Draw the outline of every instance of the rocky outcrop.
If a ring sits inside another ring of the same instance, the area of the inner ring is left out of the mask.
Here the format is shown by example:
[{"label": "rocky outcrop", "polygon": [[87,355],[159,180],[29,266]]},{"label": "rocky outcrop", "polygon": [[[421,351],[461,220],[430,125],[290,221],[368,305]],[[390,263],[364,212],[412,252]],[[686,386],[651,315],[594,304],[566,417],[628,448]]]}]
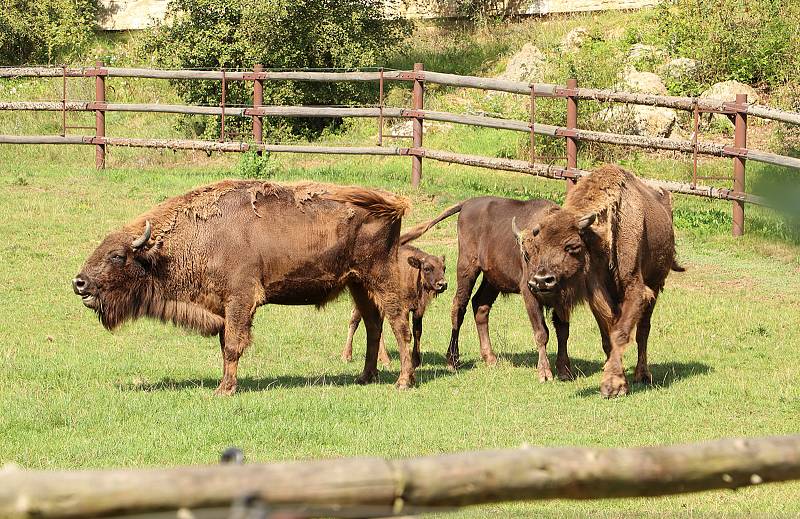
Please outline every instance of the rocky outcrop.
[{"label": "rocky outcrop", "polygon": [[508,63],[504,72],[498,76],[501,79],[514,81],[535,82],[540,82],[543,80],[544,70],[546,63],[545,57],[541,50],[531,43],[526,43],[521,50],[512,56]]}]

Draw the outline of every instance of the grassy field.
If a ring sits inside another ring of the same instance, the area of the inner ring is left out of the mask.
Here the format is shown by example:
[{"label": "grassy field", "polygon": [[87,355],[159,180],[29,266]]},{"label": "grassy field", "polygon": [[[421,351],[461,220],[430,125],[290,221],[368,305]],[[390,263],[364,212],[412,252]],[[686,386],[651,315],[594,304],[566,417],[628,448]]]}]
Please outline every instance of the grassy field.
[{"label": "grassy field", "polygon": [[[338,356],[346,335],[350,304],[346,296],[319,311],[302,307],[264,306],[256,316],[254,344],[241,361],[239,393],[230,399],[212,396],[222,371],[218,343],[160,323],[139,320],[109,334],[73,293],[69,283],[98,242],[109,232],[160,201],[207,182],[242,175],[238,157],[122,149],[111,149],[108,171],[94,171],[92,147],[0,147],[0,413],[0,465],[11,462],[30,468],[130,467],[214,463],[225,446],[240,445],[250,462],[356,456],[401,457],[522,445],[616,447],[681,443],[736,436],[800,433],[800,241],[797,228],[772,211],[747,207],[747,236],[730,238],[730,204],[677,195],[675,209],[679,257],[688,272],[671,274],[654,315],[649,353],[655,386],[634,386],[630,397],[603,401],[598,392],[603,359],[599,336],[588,309],[580,308],[573,317],[570,350],[580,376],[572,382],[537,383],[533,337],[519,295],[499,299],[492,312],[491,337],[501,362],[492,369],[480,364],[474,321],[468,316],[462,329],[462,356],[466,367],[455,374],[446,369],[443,356],[450,334],[450,304],[455,285],[456,240],[454,219],[441,224],[418,243],[431,253],[447,254],[449,290],[433,302],[427,315],[418,388],[401,394],[393,388],[399,367],[392,342],[393,365],[381,372],[379,383],[364,387],[353,384],[362,364],[364,332],[359,330],[354,364],[344,364]],[[307,179],[382,187],[409,196],[415,205],[407,226],[431,217],[458,200],[486,194],[522,198],[563,199],[563,183],[519,175],[425,162],[422,189],[409,188],[410,159],[282,157],[273,166],[275,180]],[[667,498],[498,505],[465,510],[457,515],[634,517],[641,516],[800,516],[800,482]],[[411,62],[423,58],[431,69],[488,75],[501,69],[500,60],[537,30],[531,24],[511,27],[504,38],[487,33],[444,41],[426,37],[404,58]],[[426,134],[426,145],[491,156],[515,155],[528,137],[508,132],[452,127]],[[108,135],[165,137],[175,135],[170,116],[110,114]],[[644,177],[689,179],[689,161],[616,151],[615,158]],[[443,109],[483,107],[492,102],[505,110],[510,102],[445,89],[430,92],[426,106]],[[56,114],[22,117],[0,116],[0,133],[57,133]],[[174,100],[174,95],[151,82],[130,82],[113,90],[114,100]],[[2,99],[54,98],[57,84],[18,82],[0,89]],[[374,121],[356,121],[323,138],[329,142],[368,143],[375,139]],[[797,184],[797,172],[748,164],[748,191],[775,177]],[[577,22],[563,21],[537,31],[544,47]],[[702,161],[702,174],[730,174],[730,161]],[[601,33],[615,17],[583,19]],[[635,351],[625,357],[630,375],[635,362]],[[398,89],[389,95],[401,102],[408,93]],[[91,84],[74,88],[89,97]]]}]

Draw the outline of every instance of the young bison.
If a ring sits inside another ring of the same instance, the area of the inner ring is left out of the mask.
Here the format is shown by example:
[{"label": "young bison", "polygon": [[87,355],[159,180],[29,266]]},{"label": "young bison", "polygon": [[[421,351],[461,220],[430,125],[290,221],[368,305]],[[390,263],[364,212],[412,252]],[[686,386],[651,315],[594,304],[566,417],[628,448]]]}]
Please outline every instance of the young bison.
[{"label": "young bison", "polygon": [[[472,307],[479,338],[481,356],[488,365],[497,363],[489,335],[489,313],[498,294],[521,293],[533,329],[538,351],[537,371],[540,381],[552,380],[553,376],[546,353],[549,332],[545,322],[542,304],[528,288],[518,244],[511,229],[512,220],[536,222],[559,207],[553,202],[537,199],[524,201],[495,197],[479,197],[470,199],[449,208],[431,221],[421,224],[406,232],[402,238],[403,242],[415,239],[441,221],[459,212],[458,239],[457,287],[452,306],[452,331],[447,356],[448,366],[455,370],[459,361],[459,335],[468,303],[478,276],[483,273],[481,284],[472,299]],[[555,305],[553,317],[558,343],[556,366],[559,378],[565,380],[573,378],[567,351],[569,325],[569,313],[564,305]]]},{"label": "young bison", "polygon": [[206,335],[219,335],[224,365],[223,376],[216,393],[233,394],[237,387],[237,369],[240,356],[251,343],[251,325],[256,309],[263,304],[306,305],[322,306],[346,288],[350,291],[367,327],[367,352],[360,384],[372,381],[377,373],[377,353],[384,314],[389,320],[397,340],[402,368],[396,385],[404,389],[414,382],[414,371],[407,345],[410,340],[407,317],[397,296],[399,283],[397,256],[401,218],[409,206],[407,201],[391,194],[362,188],[309,183],[283,185],[269,182],[227,180],[199,188],[164,202],[106,237],[93,253],[73,281],[73,288],[85,305],[96,312],[105,328],[114,329],[125,321],[147,316],[187,327]]},{"label": "young bison", "polygon": [[647,363],[647,346],[651,318],[657,297],[670,270],[684,270],[675,263],[675,248],[670,195],[650,188],[632,174],[616,166],[607,165],[596,169],[587,177],[582,178],[568,194],[562,209],[553,210],[538,222],[517,233],[529,291],[545,303],[557,301],[570,307],[586,299],[598,323],[607,360],[605,364],[600,390],[604,397],[622,396],[630,390],[623,371],[622,356],[634,326],[637,326],[638,361],[634,376],[636,382],[653,382]]},{"label": "young bison", "polygon": [[[416,368],[421,364],[420,343],[423,317],[429,302],[437,295],[445,291],[447,287],[445,279],[445,258],[432,255],[410,245],[401,245],[398,252],[398,264],[400,272],[400,301],[406,315],[410,312],[412,317],[414,345],[412,353],[412,363]],[[352,360],[352,349],[353,337],[362,319],[359,309],[354,307],[351,315],[346,343],[342,353],[342,359],[348,362]],[[390,361],[384,342],[381,336],[378,358],[383,365],[389,365]]]}]

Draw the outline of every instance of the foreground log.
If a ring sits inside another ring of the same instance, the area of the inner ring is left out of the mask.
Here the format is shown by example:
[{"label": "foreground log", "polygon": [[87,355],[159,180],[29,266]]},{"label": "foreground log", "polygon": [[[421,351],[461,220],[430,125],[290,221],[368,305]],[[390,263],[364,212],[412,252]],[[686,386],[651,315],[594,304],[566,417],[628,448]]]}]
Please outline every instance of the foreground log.
[{"label": "foreground log", "polygon": [[243,495],[257,497],[272,505],[315,508],[318,515],[349,516],[354,507],[367,507],[370,515],[406,513],[419,507],[448,507],[507,501],[566,498],[583,499],[654,496],[755,485],[764,483],[800,479],[800,436],[734,439],[678,446],[625,449],[559,448],[530,448],[487,451],[393,461],[375,458],[364,458],[242,466],[214,466],[156,469],[55,472],[22,470],[8,467],[0,471],[0,517],[87,517],[128,513],[228,506]]}]

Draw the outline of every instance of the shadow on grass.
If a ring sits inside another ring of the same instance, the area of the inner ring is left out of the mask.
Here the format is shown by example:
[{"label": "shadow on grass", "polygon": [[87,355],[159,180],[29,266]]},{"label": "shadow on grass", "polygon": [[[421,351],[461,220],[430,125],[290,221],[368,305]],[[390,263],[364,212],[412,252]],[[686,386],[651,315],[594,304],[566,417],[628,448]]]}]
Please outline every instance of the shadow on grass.
[{"label": "shadow on grass", "polygon": [[[674,383],[700,375],[704,375],[713,372],[713,368],[706,364],[698,362],[666,362],[662,363],[650,364],[650,370],[654,380],[653,384],[633,383],[632,379],[633,373],[629,371],[626,374],[630,387],[631,394],[641,393],[668,388]],[[598,395],[599,388],[589,387],[591,388],[584,388],[576,392],[576,396],[585,397],[594,397]]]},{"label": "shadow on grass", "polygon": [[[338,374],[303,375],[280,375],[276,377],[239,377],[237,392],[267,391],[274,388],[290,388],[320,386],[357,386],[356,379],[358,375],[340,373]],[[213,390],[218,386],[220,379],[212,377],[182,379],[164,378],[156,382],[136,384],[118,384],[118,389],[125,391],[155,392],[164,391],[180,391],[188,389],[206,388]],[[416,370],[416,386],[441,377],[450,376],[455,374],[445,369],[427,368],[423,365]],[[393,384],[399,376],[399,370],[384,369],[379,372],[374,384]]]},{"label": "shadow on grass", "polygon": [[[535,350],[527,352],[520,352],[500,354],[499,358],[508,362],[515,367],[528,367],[536,370],[538,359],[538,352]],[[573,371],[576,377],[587,376],[602,370],[604,362],[597,360],[590,360],[573,357],[570,357],[570,363]],[[549,355],[548,359],[555,374],[555,355]]]}]

